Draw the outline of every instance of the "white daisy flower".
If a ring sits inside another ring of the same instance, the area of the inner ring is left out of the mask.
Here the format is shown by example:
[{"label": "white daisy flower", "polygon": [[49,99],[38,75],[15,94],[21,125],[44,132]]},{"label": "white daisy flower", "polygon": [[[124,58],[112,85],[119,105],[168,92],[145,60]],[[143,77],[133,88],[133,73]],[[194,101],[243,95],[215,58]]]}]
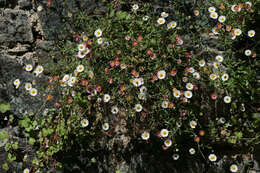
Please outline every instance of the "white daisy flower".
[{"label": "white daisy flower", "polygon": [[109,102],[109,101],[111,98],[109,94],[104,94],[104,97],[103,98],[104,102]]},{"label": "white daisy flower", "polygon": [[190,67],[189,70],[190,73],[194,73],[195,71],[196,70],[192,67]]},{"label": "white daisy flower", "polygon": [[114,105],[111,109],[111,111],[113,114],[117,114],[119,111],[119,109],[115,106]]},{"label": "white daisy flower", "polygon": [[132,80],[134,81],[132,82],[134,86],[138,87],[142,85],[142,80],[141,82],[140,78],[136,78]]},{"label": "white daisy flower", "polygon": [[217,159],[216,155],[214,154],[210,154],[208,157],[210,161],[215,162]]},{"label": "white daisy flower", "polygon": [[190,121],[190,123],[189,123],[191,128],[194,128],[192,129],[196,128],[197,124],[197,122],[193,120],[194,121]]},{"label": "white daisy flower", "polygon": [[217,28],[215,26],[213,29],[212,27],[212,32],[214,35],[218,35],[219,33]]},{"label": "white daisy flower", "polygon": [[230,103],[231,101],[231,97],[229,96],[225,96],[224,99],[225,104],[226,103]]},{"label": "white daisy flower", "polygon": [[106,131],[109,129],[109,124],[108,123],[104,123],[102,126],[102,128],[105,132]]},{"label": "white daisy flower", "polygon": [[218,18],[218,14],[216,12],[212,12],[211,14],[210,12],[210,17],[213,19],[217,19]]},{"label": "white daisy flower", "polygon": [[138,97],[140,100],[145,100],[146,96],[145,98],[145,93],[140,93],[139,92]]},{"label": "white daisy flower", "polygon": [[210,7],[209,6],[208,11],[211,13],[216,11],[216,8],[214,7]]},{"label": "white daisy flower", "polygon": [[196,151],[194,148],[190,148],[189,151],[190,154],[193,155],[197,152]]},{"label": "white daisy flower", "polygon": [[133,10],[138,10],[139,8],[138,4],[134,4],[132,7]]},{"label": "white daisy flower", "polygon": [[40,12],[44,9],[43,8],[41,5],[37,7],[37,11]]},{"label": "white daisy flower", "polygon": [[175,90],[173,94],[174,94],[174,97],[179,98],[181,94],[182,93],[178,90]]},{"label": "white daisy flower", "polygon": [[235,12],[237,11],[235,9],[236,5],[232,5],[231,8],[232,11]]},{"label": "white daisy flower", "polygon": [[99,38],[98,37],[97,42],[99,45],[103,44],[104,40],[103,38]]},{"label": "white daisy flower", "polygon": [[68,82],[73,84],[77,82],[77,78],[73,76],[71,76],[69,80],[70,81]]},{"label": "white daisy flower", "polygon": [[87,47],[83,44],[79,44],[78,46],[78,50],[83,52],[86,48]]},{"label": "white daisy flower", "polygon": [[144,140],[148,140],[150,137],[150,133],[146,131],[145,131],[141,134],[141,138]]},{"label": "white daisy flower", "polygon": [[220,65],[220,63],[218,62],[213,62],[214,69],[215,67],[217,69]]},{"label": "white daisy flower", "polygon": [[161,71],[158,71],[157,75],[158,79],[164,79],[166,76],[166,72],[163,70],[159,70]]},{"label": "white daisy flower", "polygon": [[197,16],[201,13],[197,10],[194,10],[193,12],[195,16]]},{"label": "white daisy flower", "polygon": [[30,172],[28,168],[25,168],[23,172],[24,173],[29,173]]},{"label": "white daisy flower", "polygon": [[136,104],[134,109],[135,109],[136,112],[141,112],[142,110],[142,105],[140,104]]},{"label": "white daisy flower", "polygon": [[191,91],[186,91],[185,90],[184,95],[186,98],[191,98],[193,95]]},{"label": "white daisy flower", "polygon": [[238,166],[236,164],[232,164],[230,167],[230,171],[233,172],[237,172],[238,170]]},{"label": "white daisy flower", "polygon": [[251,50],[247,49],[246,51],[245,49],[245,54],[246,56],[250,56],[252,54]]},{"label": "white daisy flower", "polygon": [[174,160],[178,160],[180,156],[178,155],[180,154],[175,154],[177,153],[173,154],[173,156],[172,156]]},{"label": "white daisy flower", "polygon": [[20,85],[21,83],[19,79],[17,79],[12,83],[16,86],[16,90]]},{"label": "white daisy flower", "polygon": [[161,17],[165,18],[168,17],[168,13],[164,12],[162,12],[161,15]]},{"label": "white daisy flower", "polygon": [[149,18],[149,16],[145,16],[141,19],[144,21],[147,21]]},{"label": "white daisy flower", "polygon": [[43,66],[39,65],[35,68],[35,72],[38,74],[41,74],[42,73],[44,69],[43,70]]},{"label": "white daisy flower", "polygon": [[31,96],[36,96],[38,92],[37,89],[33,88],[29,91]]},{"label": "white daisy flower", "polygon": [[182,81],[185,83],[189,80],[188,79],[187,77],[183,77]]},{"label": "white daisy flower", "polygon": [[89,121],[86,119],[82,119],[81,122],[82,127],[87,127],[89,125]]},{"label": "white daisy flower", "polygon": [[30,83],[25,83],[25,88],[28,92],[29,91],[32,89],[32,84]]},{"label": "white daisy flower", "polygon": [[211,80],[215,80],[217,77],[217,75],[215,74],[210,74],[210,78]]},{"label": "white daisy flower", "polygon": [[97,37],[101,37],[102,35],[102,30],[101,29],[97,29],[94,33],[95,36]]},{"label": "white daisy flower", "polygon": [[78,65],[76,69],[78,72],[83,72],[84,70],[84,66],[82,65]]},{"label": "white daisy flower", "polygon": [[157,21],[157,23],[161,25],[165,23],[165,19],[163,18],[159,18]]},{"label": "white daisy flower", "polygon": [[25,70],[29,72],[32,71],[33,67],[31,64],[28,64],[25,66]]},{"label": "white daisy flower", "polygon": [[123,63],[121,65],[120,63],[120,68],[123,70],[127,68],[127,65]]},{"label": "white daisy flower", "polygon": [[237,36],[241,35],[242,33],[242,31],[241,30],[237,28],[237,29],[234,30],[234,34]]},{"label": "white daisy flower", "polygon": [[144,86],[143,86],[139,89],[140,91],[140,93],[145,93],[147,90],[148,89]]},{"label": "white daisy flower", "polygon": [[83,41],[88,41],[88,37],[85,35],[82,36]]},{"label": "white daisy flower", "polygon": [[164,145],[167,147],[170,147],[172,144],[172,140],[170,139],[168,139],[164,141]]},{"label": "white daisy flower", "polygon": [[241,10],[241,8],[239,6],[237,10],[234,8],[238,5],[232,5],[231,8],[232,11],[235,12],[240,12]]},{"label": "white daisy flower", "polygon": [[250,30],[249,32],[248,30],[248,36],[250,37],[254,37],[255,35],[255,31],[254,30]]},{"label": "white daisy flower", "polygon": [[169,102],[167,101],[163,101],[161,105],[163,109],[164,108],[168,108],[168,106]]},{"label": "white daisy flower", "polygon": [[252,3],[248,1],[244,3],[250,7],[252,6]]},{"label": "white daisy flower", "polygon": [[204,59],[203,59],[199,61],[199,65],[200,67],[204,67],[206,62],[205,61]]},{"label": "white daisy flower", "polygon": [[226,17],[224,16],[219,16],[218,20],[220,23],[224,23],[226,19]]},{"label": "white daisy flower", "polygon": [[82,59],[83,58],[84,58],[86,54],[84,53],[86,52],[80,51],[78,53],[78,57]]},{"label": "white daisy flower", "polygon": [[198,72],[194,72],[196,73],[193,73],[193,77],[198,80],[200,79],[200,74]]},{"label": "white daisy flower", "polygon": [[163,129],[160,131],[160,135],[163,137],[168,137],[169,131],[167,129]]},{"label": "white daisy flower", "polygon": [[227,81],[229,79],[229,75],[225,73],[226,74],[223,74],[221,78],[223,82],[224,81]]},{"label": "white daisy flower", "polygon": [[70,78],[71,77],[67,74],[65,75],[64,76],[62,80],[62,82],[65,82],[69,80]]},{"label": "white daisy flower", "polygon": [[171,22],[167,24],[167,28],[170,29],[172,29],[176,27],[177,26],[177,22],[173,21],[171,21]]},{"label": "white daisy flower", "polygon": [[224,58],[222,57],[224,56],[218,55],[217,54],[216,59],[218,62],[223,62]]},{"label": "white daisy flower", "polygon": [[188,90],[192,90],[193,88],[193,84],[192,83],[188,83],[187,82],[186,87]]}]

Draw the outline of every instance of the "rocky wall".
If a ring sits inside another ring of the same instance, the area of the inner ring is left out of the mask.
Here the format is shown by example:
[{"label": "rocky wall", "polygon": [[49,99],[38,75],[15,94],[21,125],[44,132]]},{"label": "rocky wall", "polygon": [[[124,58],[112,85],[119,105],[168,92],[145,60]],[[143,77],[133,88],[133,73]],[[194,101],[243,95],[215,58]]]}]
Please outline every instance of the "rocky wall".
[{"label": "rocky wall", "polygon": [[[64,31],[65,25],[62,16],[69,12],[74,12],[80,9],[84,9],[90,14],[100,14],[105,13],[104,2],[97,0],[63,0],[49,1],[54,4],[48,4],[48,0],[0,0],[0,103],[7,103],[11,104],[11,112],[17,118],[21,119],[24,114],[32,114],[43,108],[44,94],[38,97],[33,99],[27,94],[23,88],[16,89],[12,82],[17,78],[23,82],[35,81],[36,84],[43,84],[47,81],[45,75],[40,76],[40,78],[36,78],[34,74],[25,71],[24,66],[28,63],[35,65],[44,63],[48,64],[55,63],[51,57],[48,57],[48,52],[55,47],[55,40],[72,39],[69,31]],[[124,172],[168,172],[191,173],[210,172],[205,164],[199,161],[191,160],[187,157],[184,163],[180,164],[183,161],[173,164],[172,160],[167,160],[168,155],[160,152],[156,153],[151,145],[146,151],[140,150],[141,146],[127,138],[127,135],[119,130],[117,135],[113,138],[109,144],[102,143],[101,138],[101,146],[110,145],[107,147],[112,149],[109,153],[101,149],[97,153],[97,163],[93,165],[84,162],[80,157],[80,153],[75,153],[79,155],[66,154],[69,159],[78,161],[78,165],[73,162],[64,165],[68,172],[87,172],[88,169],[91,172],[113,172],[120,169]],[[19,139],[19,147],[23,148],[25,138],[19,137],[17,127],[8,130],[9,135]],[[5,161],[6,157],[4,153],[4,141],[0,146],[0,165]],[[218,172],[224,172],[225,168],[222,164],[226,158],[219,161],[219,168]],[[167,7],[167,1],[157,1],[156,3]],[[0,121],[6,121],[4,115],[0,115]],[[255,170],[259,169],[256,159]],[[62,33],[69,33],[67,35]],[[254,154],[259,156],[260,154]]]}]

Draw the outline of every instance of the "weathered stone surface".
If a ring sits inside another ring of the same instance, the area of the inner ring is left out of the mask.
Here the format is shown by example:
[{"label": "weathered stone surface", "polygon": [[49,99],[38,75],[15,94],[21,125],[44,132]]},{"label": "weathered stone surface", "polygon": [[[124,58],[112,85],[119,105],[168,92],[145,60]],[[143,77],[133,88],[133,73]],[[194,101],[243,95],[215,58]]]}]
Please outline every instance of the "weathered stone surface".
[{"label": "weathered stone surface", "polygon": [[0,12],[0,43],[5,43],[5,44],[17,42],[24,43],[28,42],[31,43],[34,41],[33,36],[32,29],[30,24],[28,21],[28,13],[24,11],[20,10],[4,9],[6,10],[1,9]]},{"label": "weathered stone surface", "polygon": [[[34,80],[36,81],[36,85],[32,86],[38,89],[39,83],[43,84],[45,81],[45,77],[43,76],[39,77],[35,77],[32,73],[27,72],[23,69],[23,65],[19,64],[16,60],[8,58],[7,57],[0,54],[0,65],[1,63],[0,70],[0,97],[3,101],[8,103],[11,104],[11,112],[18,116],[20,118],[21,118],[26,114],[39,111],[39,108],[42,106],[43,102],[42,96],[40,94],[33,98],[29,94],[25,89],[24,87],[24,83],[27,82],[31,82]],[[20,79],[21,83],[20,87],[16,89],[13,84],[14,79]],[[28,62],[31,60],[24,60],[24,62]]]},{"label": "weathered stone surface", "polygon": [[18,0],[18,4],[21,9],[28,9],[32,8],[32,1],[30,0]]}]

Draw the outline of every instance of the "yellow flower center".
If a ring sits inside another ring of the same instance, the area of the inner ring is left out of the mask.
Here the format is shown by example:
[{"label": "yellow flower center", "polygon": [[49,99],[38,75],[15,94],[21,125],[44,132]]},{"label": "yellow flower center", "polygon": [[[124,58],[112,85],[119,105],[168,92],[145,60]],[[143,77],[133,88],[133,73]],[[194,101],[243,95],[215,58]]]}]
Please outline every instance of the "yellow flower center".
[{"label": "yellow flower center", "polygon": [[210,159],[213,160],[216,158],[213,156],[211,156]]}]

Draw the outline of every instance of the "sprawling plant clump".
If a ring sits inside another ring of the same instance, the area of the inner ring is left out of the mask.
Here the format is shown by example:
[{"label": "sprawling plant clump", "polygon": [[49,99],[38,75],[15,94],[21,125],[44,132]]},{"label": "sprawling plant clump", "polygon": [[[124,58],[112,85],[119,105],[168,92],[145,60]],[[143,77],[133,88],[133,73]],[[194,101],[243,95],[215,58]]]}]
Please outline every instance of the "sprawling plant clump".
[{"label": "sprawling plant clump", "polygon": [[[259,141],[260,118],[255,107],[257,102],[257,89],[256,69],[259,65],[257,61],[255,31],[253,24],[253,15],[257,9],[257,2],[217,1],[201,5],[197,4],[189,16],[184,15],[182,9],[158,9],[152,13],[152,4],[133,4],[123,3],[121,8],[112,4],[104,16],[95,16],[95,20],[83,12],[69,13],[66,18],[74,28],[74,40],[61,42],[58,51],[52,53],[53,57],[60,56],[54,69],[50,69],[49,86],[43,90],[39,87],[38,91],[27,87],[31,95],[37,97],[37,93],[42,91],[46,96],[46,104],[56,106],[44,114],[39,121],[27,115],[19,124],[24,127],[30,144],[37,147],[37,155],[33,161],[32,171],[47,166],[61,166],[56,161],[56,154],[76,142],[87,140],[98,145],[97,140],[105,135],[113,137],[115,130],[115,118],[124,119],[131,139],[138,139],[145,145],[153,142],[151,135],[160,138],[161,146],[157,148],[171,152],[175,161],[180,157],[179,152],[186,152],[190,154],[201,154],[206,160],[214,162],[218,159],[218,154],[213,147],[219,144],[225,144],[238,147],[247,146],[252,146]],[[42,66],[37,66],[36,75],[40,75]],[[236,163],[229,168],[233,171],[238,169]],[[236,46],[245,40],[247,44],[242,47]]]}]

